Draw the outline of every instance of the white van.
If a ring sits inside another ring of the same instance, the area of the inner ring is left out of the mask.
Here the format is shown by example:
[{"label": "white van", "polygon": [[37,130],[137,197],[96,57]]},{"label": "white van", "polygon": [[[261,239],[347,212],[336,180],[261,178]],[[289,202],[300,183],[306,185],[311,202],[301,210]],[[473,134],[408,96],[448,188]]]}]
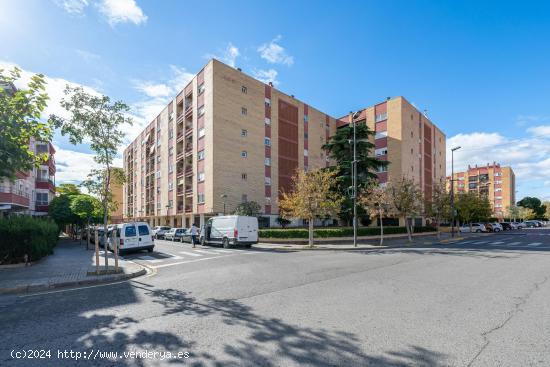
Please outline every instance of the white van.
[{"label": "white van", "polygon": [[[154,248],[154,243],[151,229],[148,223],[144,222],[133,222],[129,223],[125,223],[116,225],[116,234],[119,244],[119,253],[125,252],[128,250],[147,250],[148,252],[152,252]],[[114,251],[113,243],[112,230],[109,234],[109,250]]]},{"label": "white van", "polygon": [[201,229],[199,241],[202,245],[209,244],[220,244],[227,248],[233,245],[245,245],[249,247],[253,244],[258,243],[258,221],[256,217],[230,215],[232,216],[218,216],[209,219],[205,225]]}]

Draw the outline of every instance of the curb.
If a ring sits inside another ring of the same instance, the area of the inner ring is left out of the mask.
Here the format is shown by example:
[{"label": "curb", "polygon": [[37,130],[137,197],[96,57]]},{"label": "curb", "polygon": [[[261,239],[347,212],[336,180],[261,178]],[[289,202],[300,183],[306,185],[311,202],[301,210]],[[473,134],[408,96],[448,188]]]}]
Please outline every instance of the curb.
[{"label": "curb", "polygon": [[[289,244],[303,244],[307,245],[309,239],[305,238],[264,238],[260,237],[260,242],[266,242],[274,244],[278,244],[282,245]],[[353,242],[352,237],[316,237],[315,240],[318,244],[329,243],[340,243]],[[384,238],[389,240],[396,239],[407,238],[407,234],[391,234],[389,235],[385,235]],[[419,233],[413,233],[411,237],[419,237],[432,236],[437,235],[437,232],[421,232]],[[357,239],[364,241],[379,241],[379,236],[358,236]]]},{"label": "curb", "polygon": [[365,248],[360,247],[354,248],[356,247],[348,248],[329,248],[317,247],[311,248],[307,247],[299,248],[277,247],[268,248],[266,247],[253,247],[252,248],[257,250],[264,251],[271,251],[288,252],[311,251],[346,251],[369,250],[373,250],[390,248],[387,246],[380,246]]},{"label": "curb", "polygon": [[127,274],[115,274],[99,279],[84,279],[76,281],[72,281],[53,283],[37,283],[18,286],[14,287],[0,288],[0,295],[9,294],[13,294],[35,292],[68,287],[82,285],[102,284],[115,282],[123,280],[127,280],[147,274],[147,269],[144,267],[138,271]]}]

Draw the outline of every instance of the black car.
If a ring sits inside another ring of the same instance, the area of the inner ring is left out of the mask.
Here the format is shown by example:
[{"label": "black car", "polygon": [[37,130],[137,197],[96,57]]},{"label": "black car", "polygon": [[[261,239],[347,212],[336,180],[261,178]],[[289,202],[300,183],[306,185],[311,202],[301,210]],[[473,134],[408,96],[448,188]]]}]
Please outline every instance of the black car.
[{"label": "black car", "polygon": [[499,223],[502,225],[504,231],[508,230],[512,230],[513,229],[512,225],[508,222],[503,222]]}]

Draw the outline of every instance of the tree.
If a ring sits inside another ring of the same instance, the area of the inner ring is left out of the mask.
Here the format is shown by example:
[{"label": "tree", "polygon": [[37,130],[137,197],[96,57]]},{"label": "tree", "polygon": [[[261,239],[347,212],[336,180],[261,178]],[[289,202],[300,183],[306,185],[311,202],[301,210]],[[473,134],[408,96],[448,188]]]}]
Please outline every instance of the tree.
[{"label": "tree", "polygon": [[523,221],[535,218],[536,214],[534,210],[530,208],[519,206],[519,218]]},{"label": "tree", "polygon": [[[92,170],[86,182],[86,187],[99,198],[102,204],[103,214],[103,223],[106,229],[109,212],[109,206],[112,201],[112,194],[110,188],[112,176],[112,169],[113,161],[116,156],[118,148],[123,142],[124,133],[121,127],[126,124],[131,125],[133,120],[126,115],[130,108],[121,101],[112,102],[108,96],[102,95],[93,95],[85,92],[83,88],[66,86],[65,95],[61,102],[61,106],[70,113],[70,118],[66,119],[59,116],[51,115],[50,119],[61,131],[62,135],[68,135],[71,144],[80,144],[84,140],[89,141],[91,150],[95,152],[94,160],[101,168]],[[108,267],[108,254],[105,250],[105,266]],[[107,231],[104,231],[104,243],[107,244]],[[117,263],[117,252],[115,246],[115,263]],[[124,177],[119,177],[118,180],[124,180]]]},{"label": "tree", "polygon": [[372,219],[378,217],[380,224],[380,244],[382,247],[384,238],[383,223],[383,218],[393,214],[396,211],[392,205],[392,202],[388,188],[375,183],[370,183],[362,192],[359,198],[359,202],[366,210],[370,215]]},{"label": "tree", "polygon": [[260,214],[261,210],[261,205],[254,201],[247,201],[237,205],[234,214],[237,215],[252,216],[256,217]]},{"label": "tree", "polygon": [[48,212],[49,216],[53,219],[60,229],[64,229],[67,225],[74,224],[77,219],[71,208],[71,195],[62,194],[62,195],[53,198],[49,204],[48,208]]},{"label": "tree", "polygon": [[463,192],[456,195],[455,202],[455,208],[457,212],[457,217],[460,222],[464,224],[465,223],[471,224],[474,219],[478,197],[475,193],[471,192]]},{"label": "tree", "polygon": [[473,220],[478,221],[486,221],[490,219],[493,213],[490,202],[487,196],[483,196],[481,197],[477,197],[477,201],[475,205],[474,212]]},{"label": "tree", "polygon": [[506,215],[510,220],[515,222],[517,220],[515,219],[520,217],[519,212],[519,207],[514,205],[510,206],[509,205],[506,209]]},{"label": "tree", "polygon": [[533,210],[536,218],[543,217],[546,212],[546,208],[543,204],[542,206],[541,200],[535,197],[525,197],[517,203],[517,205],[525,208],[529,208]]},{"label": "tree", "polygon": [[431,198],[427,199],[425,205],[425,211],[426,217],[431,218],[435,222],[437,230],[437,235],[438,239],[441,237],[440,226],[442,220],[450,217],[450,196],[446,189],[444,185],[440,184],[436,184],[433,189]]},{"label": "tree", "polygon": [[299,171],[292,179],[294,191],[290,192],[283,192],[279,202],[279,207],[281,216],[286,219],[298,218],[307,220],[309,225],[309,246],[313,248],[313,224],[316,217],[325,217],[337,214],[343,200],[341,195],[332,188],[337,184],[336,179],[336,172],[316,169],[308,172]]},{"label": "tree", "polygon": [[396,215],[404,219],[409,242],[412,242],[412,218],[420,214],[422,209],[422,192],[419,186],[413,180],[403,176],[400,180],[393,181],[388,184],[388,190],[391,200],[391,205],[395,211]]},{"label": "tree", "polygon": [[[96,203],[99,200],[89,195],[81,194],[71,196],[70,209],[79,220],[79,224],[87,223],[88,228],[89,227],[97,207]],[[90,238],[88,233],[87,240]],[[79,238],[82,239],[82,234]]]},{"label": "tree", "polygon": [[546,219],[550,219],[550,201],[546,201],[542,203],[545,208],[545,212],[544,216]]},{"label": "tree", "polygon": [[[340,194],[343,199],[339,215],[340,219],[349,224],[353,216],[353,199],[351,198],[349,189],[352,185],[352,174],[353,146],[350,142],[353,138],[353,126],[340,127],[327,143],[322,147],[331,159],[335,160],[336,165],[327,169],[336,172],[337,181],[334,190]],[[380,166],[386,166],[388,162],[380,160],[374,157],[374,144],[367,140],[375,134],[365,123],[357,123],[356,128],[356,134],[357,180],[358,192],[364,189],[369,180],[377,180],[377,176],[375,173]],[[358,216],[365,215],[363,210],[360,206],[358,209]]]},{"label": "tree", "polygon": [[81,191],[78,185],[69,183],[64,183],[56,187],[56,193],[60,195],[66,194],[69,195],[77,195],[81,194]]},{"label": "tree", "polygon": [[276,218],[276,221],[283,229],[291,223],[291,221],[287,219],[280,216]]},{"label": "tree", "polygon": [[20,77],[21,69],[14,68],[6,76],[3,69],[0,69],[0,119],[2,127],[0,133],[0,177],[6,177],[13,180],[17,171],[27,171],[45,162],[47,153],[37,154],[30,147],[31,138],[37,141],[51,141],[53,134],[53,123],[40,121],[41,114],[47,106],[48,96],[45,92],[45,83],[43,74],[33,75],[26,89],[18,89],[13,85]]}]

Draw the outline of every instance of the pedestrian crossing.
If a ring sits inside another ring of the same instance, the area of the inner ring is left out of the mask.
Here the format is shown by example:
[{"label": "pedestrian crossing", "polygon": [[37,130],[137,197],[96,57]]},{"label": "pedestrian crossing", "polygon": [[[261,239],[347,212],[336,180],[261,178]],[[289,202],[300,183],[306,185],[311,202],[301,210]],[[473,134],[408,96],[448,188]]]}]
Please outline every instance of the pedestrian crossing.
[{"label": "pedestrian crossing", "polygon": [[183,264],[189,262],[193,262],[213,259],[230,256],[259,253],[261,251],[254,251],[237,249],[209,248],[201,247],[199,248],[185,248],[185,250],[175,249],[170,249],[170,251],[166,251],[163,249],[156,250],[152,253],[145,254],[143,253],[130,253],[120,258],[122,259],[135,261],[154,268],[158,268],[175,265]]},{"label": "pedestrian crossing", "polygon": [[481,241],[473,240],[468,240],[466,241],[459,241],[454,243],[453,245],[483,245],[495,247],[518,248],[525,248],[542,249],[540,248],[550,249],[550,243],[546,244],[541,242],[527,242],[529,241],[521,242],[517,241],[509,242],[504,240],[494,241],[489,241],[485,240]]}]

